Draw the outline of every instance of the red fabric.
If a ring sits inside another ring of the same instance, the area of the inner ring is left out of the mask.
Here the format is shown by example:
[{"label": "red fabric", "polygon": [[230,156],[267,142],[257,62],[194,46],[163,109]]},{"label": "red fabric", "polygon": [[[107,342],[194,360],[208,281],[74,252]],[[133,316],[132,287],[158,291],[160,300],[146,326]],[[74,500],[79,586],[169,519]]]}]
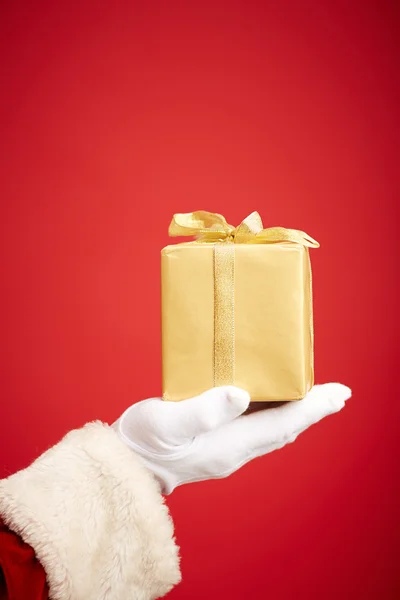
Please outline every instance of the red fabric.
[{"label": "red fabric", "polygon": [[3,522],[0,516],[0,600],[48,600],[48,589],[45,572],[41,564],[37,559],[33,550],[28,544],[24,543],[20,537],[9,529]]}]

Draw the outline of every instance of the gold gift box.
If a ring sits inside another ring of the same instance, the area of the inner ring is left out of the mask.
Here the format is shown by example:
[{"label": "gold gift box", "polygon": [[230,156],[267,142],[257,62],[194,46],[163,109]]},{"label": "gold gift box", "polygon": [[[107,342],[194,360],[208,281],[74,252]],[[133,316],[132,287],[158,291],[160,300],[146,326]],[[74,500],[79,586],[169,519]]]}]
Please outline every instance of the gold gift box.
[{"label": "gold gift box", "polygon": [[178,401],[197,395],[216,385],[235,385],[248,391],[252,401],[297,400],[303,398],[313,385],[313,329],[311,271],[308,247],[319,247],[317,242],[301,231],[281,228],[263,229],[259,213],[253,213],[236,228],[228,224],[222,215],[200,211],[193,213],[174,215],[169,231],[170,235],[195,235],[196,241],[169,245],[161,251],[162,297],[162,390],[164,400]]}]

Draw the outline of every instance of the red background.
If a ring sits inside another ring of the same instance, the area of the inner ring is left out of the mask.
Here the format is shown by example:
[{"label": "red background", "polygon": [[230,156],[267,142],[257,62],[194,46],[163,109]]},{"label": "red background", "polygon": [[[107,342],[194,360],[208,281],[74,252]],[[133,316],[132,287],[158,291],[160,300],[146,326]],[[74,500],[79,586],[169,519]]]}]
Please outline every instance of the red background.
[{"label": "red background", "polygon": [[160,393],[160,327],[159,250],[168,243],[167,230],[172,213],[202,209],[224,213],[234,225],[253,210],[259,210],[267,224],[301,228],[319,240],[322,248],[313,252],[317,382],[338,380],[352,386],[354,395],[345,410],[304,434],[294,445],[254,462],[227,480],[180,487],[168,500],[182,549],[183,583],[170,594],[171,599],[384,599],[400,597],[396,559],[398,493],[396,467],[398,417],[396,288],[398,243],[397,234],[398,88],[395,2],[103,2],[70,2],[2,2],[0,11],[1,79],[1,363],[2,403],[0,432],[2,477],[24,466],[71,428],[95,418],[113,421],[129,403]]}]

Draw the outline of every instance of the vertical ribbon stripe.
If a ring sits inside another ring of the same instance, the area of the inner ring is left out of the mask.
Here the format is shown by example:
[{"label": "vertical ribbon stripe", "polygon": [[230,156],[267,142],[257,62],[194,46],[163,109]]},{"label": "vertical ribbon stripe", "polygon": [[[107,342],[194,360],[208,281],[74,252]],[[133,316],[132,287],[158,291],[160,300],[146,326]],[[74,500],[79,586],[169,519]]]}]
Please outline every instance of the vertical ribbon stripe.
[{"label": "vertical ribbon stripe", "polygon": [[214,386],[229,385],[234,383],[234,339],[235,335],[234,326],[234,278],[235,274],[234,269],[235,248],[233,244],[218,244],[214,245],[214,357]]}]

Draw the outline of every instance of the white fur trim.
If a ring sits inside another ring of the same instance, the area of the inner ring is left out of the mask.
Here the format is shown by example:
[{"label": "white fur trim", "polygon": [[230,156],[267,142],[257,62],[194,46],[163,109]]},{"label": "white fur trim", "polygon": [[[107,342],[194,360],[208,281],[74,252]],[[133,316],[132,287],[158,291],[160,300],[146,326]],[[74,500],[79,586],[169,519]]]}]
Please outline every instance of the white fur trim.
[{"label": "white fur trim", "polygon": [[140,461],[109,426],[96,422],[67,434],[64,439],[37,459],[32,465],[0,482],[0,512],[6,524],[32,546],[47,575],[51,600],[153,600],[166,594],[180,579],[178,549],[173,538],[173,524],[156,482]]}]

